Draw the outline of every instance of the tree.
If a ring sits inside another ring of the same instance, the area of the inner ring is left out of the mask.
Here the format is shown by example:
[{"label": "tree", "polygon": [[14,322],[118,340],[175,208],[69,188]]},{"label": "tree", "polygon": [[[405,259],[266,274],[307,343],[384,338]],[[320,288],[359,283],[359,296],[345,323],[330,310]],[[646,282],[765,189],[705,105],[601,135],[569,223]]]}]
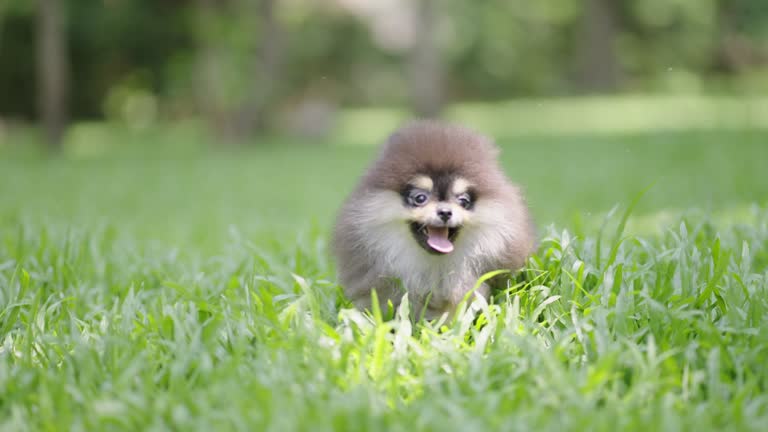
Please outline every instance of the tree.
[{"label": "tree", "polygon": [[[200,19],[198,24],[201,37],[198,52],[198,66],[201,83],[198,89],[202,112],[222,142],[240,142],[256,133],[262,132],[267,127],[279,78],[281,50],[280,41],[281,31],[276,14],[277,0],[235,0],[224,2],[213,0],[196,0]],[[221,30],[224,22],[228,33],[219,35],[215,30]]]},{"label": "tree", "polygon": [[410,54],[410,91],[412,107],[415,114],[422,117],[433,118],[440,115],[444,101],[442,67],[441,58],[437,42],[436,28],[438,15],[436,11],[435,0],[418,0],[416,5],[415,20],[415,31],[413,44]]},{"label": "tree", "polygon": [[220,18],[222,5],[216,0],[196,0],[196,6],[197,20],[196,24],[198,35],[197,60],[197,74],[198,84],[195,89],[200,112],[212,130],[222,138],[228,138],[232,133],[232,127],[229,120],[226,108],[222,82],[224,81],[223,70],[226,66],[223,60],[223,53],[219,44],[214,36],[214,29]]},{"label": "tree", "polygon": [[619,87],[621,79],[621,69],[616,44],[617,37],[619,33],[616,6],[613,0],[583,0],[582,15],[577,31],[575,53],[575,84],[578,91],[589,92],[612,91]]},{"label": "tree", "polygon": [[253,73],[246,81],[246,97],[239,110],[236,123],[237,133],[241,138],[259,132],[263,132],[267,126],[269,113],[273,100],[279,77],[281,47],[280,46],[280,30],[275,11],[277,0],[257,0],[256,16],[260,35],[253,58]]},{"label": "tree", "polygon": [[261,28],[259,42],[253,57],[253,76],[246,88],[249,92],[237,116],[237,128],[239,136],[246,136],[262,131],[267,127],[269,112],[279,77],[281,58],[281,30],[275,12],[276,0],[258,0],[255,12],[258,18],[259,27]]},{"label": "tree", "polygon": [[38,0],[37,7],[37,62],[38,104],[39,115],[43,125],[47,142],[52,149],[59,149],[67,122],[68,80],[68,61],[63,0]]}]

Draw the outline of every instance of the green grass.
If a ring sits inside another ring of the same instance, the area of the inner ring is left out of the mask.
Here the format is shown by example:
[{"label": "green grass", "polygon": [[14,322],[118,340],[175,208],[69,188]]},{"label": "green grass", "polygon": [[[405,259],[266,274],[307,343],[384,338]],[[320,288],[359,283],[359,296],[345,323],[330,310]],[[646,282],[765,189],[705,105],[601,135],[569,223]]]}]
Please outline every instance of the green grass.
[{"label": "green grass", "polygon": [[[621,94],[623,95],[520,99],[498,102],[461,103],[450,106],[446,111],[446,116],[457,121],[471,125],[495,136],[508,136],[557,135],[571,137],[576,134],[594,134],[643,133],[650,130],[671,132],[675,131],[696,130],[711,132],[717,130],[768,129],[768,98],[758,94],[725,96],[680,94]],[[406,109],[375,108],[344,110],[340,116],[338,124],[337,139],[347,144],[375,143],[410,115]]]},{"label": "green grass", "polygon": [[[412,323],[400,316],[386,323],[345,308],[328,254],[328,235],[334,212],[375,149],[355,147],[270,147],[233,153],[172,155],[154,151],[93,158],[46,160],[32,156],[0,159],[0,430],[459,430],[762,430],[768,422],[768,192],[766,133],[745,131],[714,131],[621,135],[502,138],[504,167],[525,187],[541,230],[541,247],[523,275],[489,305],[475,304],[484,312],[476,322],[468,315],[450,323]],[[623,226],[623,213],[638,193],[653,184]]]}]

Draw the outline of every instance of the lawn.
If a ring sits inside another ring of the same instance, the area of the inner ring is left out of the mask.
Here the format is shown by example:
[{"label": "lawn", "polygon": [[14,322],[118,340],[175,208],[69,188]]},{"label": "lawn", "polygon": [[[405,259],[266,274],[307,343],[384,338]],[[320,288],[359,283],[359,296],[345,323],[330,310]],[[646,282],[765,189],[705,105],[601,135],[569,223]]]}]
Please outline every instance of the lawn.
[{"label": "lawn", "polygon": [[506,172],[525,187],[540,229],[541,247],[525,271],[491,302],[474,322],[469,314],[453,322],[414,324],[399,315],[387,322],[348,309],[334,280],[334,262],[328,254],[328,236],[336,209],[376,150],[366,146],[287,145],[273,142],[251,149],[218,152],[194,151],[175,153],[154,149],[51,159],[0,151],[0,430],[342,430],[447,431],[532,430],[764,430],[768,416],[768,133],[744,129],[620,134],[614,133],[499,137]]}]

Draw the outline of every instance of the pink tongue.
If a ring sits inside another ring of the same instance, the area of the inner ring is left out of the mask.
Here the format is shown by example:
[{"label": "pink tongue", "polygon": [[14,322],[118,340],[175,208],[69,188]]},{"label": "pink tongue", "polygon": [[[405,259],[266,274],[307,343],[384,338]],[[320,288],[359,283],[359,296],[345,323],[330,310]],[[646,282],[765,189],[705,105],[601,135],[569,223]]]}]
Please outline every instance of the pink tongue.
[{"label": "pink tongue", "polygon": [[449,228],[445,227],[435,227],[427,226],[428,237],[427,240],[428,245],[438,252],[445,253],[449,253],[453,251],[454,247],[448,237]]}]

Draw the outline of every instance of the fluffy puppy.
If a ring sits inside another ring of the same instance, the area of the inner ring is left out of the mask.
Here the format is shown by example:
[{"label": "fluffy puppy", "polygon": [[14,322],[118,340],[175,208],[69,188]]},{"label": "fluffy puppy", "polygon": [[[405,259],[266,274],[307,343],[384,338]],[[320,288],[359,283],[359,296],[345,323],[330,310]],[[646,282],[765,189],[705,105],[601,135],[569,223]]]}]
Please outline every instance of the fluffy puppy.
[{"label": "fluffy puppy", "polygon": [[[445,313],[452,314],[468,292],[472,290],[481,276],[488,272],[501,269],[519,270],[535,247],[534,227],[520,188],[506,178],[497,161],[498,149],[490,139],[471,130],[459,126],[432,121],[416,121],[405,126],[391,135],[379,154],[341,208],[334,232],[334,249],[338,265],[338,277],[347,297],[360,309],[371,308],[371,292],[375,289],[383,309],[389,300],[397,307],[406,293],[417,314],[431,320]],[[490,290],[489,284],[482,284],[476,294],[488,297]]]}]

